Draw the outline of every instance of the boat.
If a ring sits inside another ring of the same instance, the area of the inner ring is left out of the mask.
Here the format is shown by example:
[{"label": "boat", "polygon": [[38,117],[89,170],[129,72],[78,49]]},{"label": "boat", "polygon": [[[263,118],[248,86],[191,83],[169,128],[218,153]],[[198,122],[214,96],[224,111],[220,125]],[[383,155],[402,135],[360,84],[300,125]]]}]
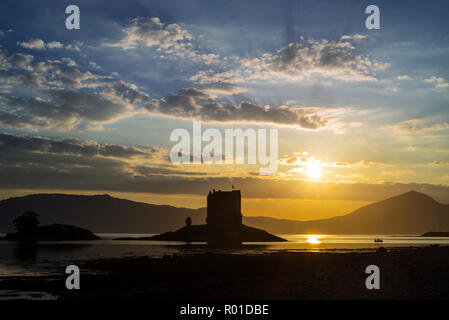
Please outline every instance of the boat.
[{"label": "boat", "polygon": [[380,238],[376,238],[375,237],[374,242],[379,243],[380,243],[384,241]]}]

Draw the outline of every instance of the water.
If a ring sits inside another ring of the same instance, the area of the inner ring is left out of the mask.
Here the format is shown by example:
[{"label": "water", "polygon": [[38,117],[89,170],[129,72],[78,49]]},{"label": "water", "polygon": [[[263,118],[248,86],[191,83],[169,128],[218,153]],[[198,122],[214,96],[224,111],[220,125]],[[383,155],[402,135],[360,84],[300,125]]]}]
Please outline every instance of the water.
[{"label": "water", "polygon": [[[133,237],[152,236],[148,234],[99,234],[104,240],[91,241],[42,242],[34,243],[19,243],[0,240],[0,278],[14,276],[30,276],[64,272],[66,266],[83,260],[107,258],[118,258],[134,256],[142,256],[161,257],[165,255],[171,255],[200,254],[208,251],[238,254],[258,254],[283,250],[288,251],[327,251],[334,250],[338,251],[351,250],[374,249],[381,245],[387,247],[424,246],[432,244],[449,245],[449,237],[438,238],[434,237],[379,235],[278,235],[290,241],[282,243],[245,243],[240,249],[220,250],[214,250],[206,247],[204,243],[195,243],[187,244],[182,242],[126,241],[112,239],[122,237]],[[374,238],[379,238],[383,240],[382,244],[374,244]]]}]

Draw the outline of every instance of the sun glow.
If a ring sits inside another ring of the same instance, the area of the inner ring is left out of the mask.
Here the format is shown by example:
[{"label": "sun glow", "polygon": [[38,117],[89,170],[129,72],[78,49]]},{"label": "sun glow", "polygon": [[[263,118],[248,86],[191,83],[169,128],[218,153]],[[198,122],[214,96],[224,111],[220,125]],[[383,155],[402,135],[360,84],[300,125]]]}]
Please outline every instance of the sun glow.
[{"label": "sun glow", "polygon": [[312,156],[312,159],[311,157],[306,165],[306,169],[305,171],[307,175],[307,176],[313,179],[320,179],[321,177],[321,171],[320,160],[315,160]]},{"label": "sun glow", "polygon": [[322,243],[318,240],[323,237],[320,235],[306,235],[307,242],[313,244],[317,244]]}]

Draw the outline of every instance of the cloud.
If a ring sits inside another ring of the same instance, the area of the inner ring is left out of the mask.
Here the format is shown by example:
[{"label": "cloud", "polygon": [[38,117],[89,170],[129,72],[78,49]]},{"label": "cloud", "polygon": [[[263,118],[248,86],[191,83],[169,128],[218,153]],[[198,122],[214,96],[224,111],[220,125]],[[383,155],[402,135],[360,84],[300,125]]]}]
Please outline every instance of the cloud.
[{"label": "cloud", "polygon": [[185,194],[206,195],[211,188],[226,189],[232,184],[244,190],[244,198],[357,200],[373,201],[380,200],[412,190],[423,192],[435,197],[438,201],[449,202],[449,187],[429,184],[382,183],[371,184],[359,183],[311,183],[299,180],[284,180],[245,176],[241,178],[233,176],[232,181],[228,176],[206,175],[196,166],[194,171],[184,171],[185,167],[167,165],[168,150],[156,148],[140,148],[128,146],[100,144],[94,141],[71,139],[56,139],[41,137],[26,137],[0,133],[0,188],[32,189],[36,190],[49,189],[72,190],[102,190],[167,194]]},{"label": "cloud", "polygon": [[[339,168],[360,168],[383,167],[387,167],[391,165],[383,163],[374,161],[362,160],[356,162],[338,161],[331,162],[327,161],[320,160],[320,167]],[[293,152],[293,153],[286,155],[279,159],[279,164],[287,166],[291,166],[304,167],[308,165],[312,161],[318,161],[307,152]]]},{"label": "cloud", "polygon": [[63,44],[57,41],[52,41],[47,43],[47,44],[41,39],[31,39],[31,40],[23,42],[18,42],[17,44],[25,48],[30,49],[43,50],[47,48],[48,49],[57,49],[64,48]]},{"label": "cloud", "polygon": [[440,77],[433,76],[429,78],[423,80],[424,83],[428,83],[433,84],[435,85],[434,89],[443,89],[449,87],[449,84],[444,78]]},{"label": "cloud", "polygon": [[341,36],[340,41],[347,40],[353,40],[357,41],[362,40],[368,37],[365,35],[358,34],[354,34],[352,35],[345,35]]},{"label": "cloud", "polygon": [[60,59],[68,65],[66,66],[73,67],[77,67],[77,64],[72,58],[66,57]]},{"label": "cloud", "polygon": [[219,64],[220,60],[220,56],[215,53],[204,53],[204,50],[199,50],[198,45],[194,43],[201,38],[196,39],[183,25],[177,24],[163,24],[157,16],[151,18],[134,18],[128,26],[123,28],[124,37],[116,42],[103,43],[104,46],[121,48],[123,50],[130,50],[138,48],[153,48],[160,58],[176,58],[187,59],[197,63],[202,63],[205,65]]},{"label": "cloud", "polygon": [[449,161],[435,161],[431,163],[428,165],[435,166],[439,166],[444,167],[449,166]]},{"label": "cloud", "polygon": [[19,53],[18,53],[11,55],[8,60],[13,66],[21,68],[25,70],[31,71],[32,70],[32,66],[30,64],[34,57],[31,55]]},{"label": "cloud", "polygon": [[45,49],[45,44],[43,40],[39,39],[32,39],[26,42],[19,42],[18,44],[23,47],[29,49],[36,49],[41,50]]},{"label": "cloud", "polygon": [[95,69],[102,69],[98,64],[92,61],[91,62],[90,60],[89,65]]},{"label": "cloud", "polygon": [[294,107],[282,105],[276,107],[259,105],[248,101],[240,101],[238,104],[227,102],[228,97],[244,92],[244,88],[233,86],[214,85],[199,89],[197,88],[183,89],[162,99],[154,99],[134,85],[123,81],[114,81],[112,77],[98,75],[89,71],[83,72],[76,68],[76,62],[69,58],[42,61],[32,64],[33,55],[16,54],[8,57],[9,63],[29,72],[17,72],[12,69],[0,76],[0,80],[31,93],[17,96],[11,94],[7,87],[9,94],[0,94],[0,122],[11,127],[34,130],[39,127],[63,130],[71,130],[82,125],[89,130],[103,130],[103,124],[111,123],[139,112],[141,107],[151,114],[188,119],[196,119],[212,122],[251,122],[293,126],[304,129],[314,130],[326,127],[332,117],[327,110],[314,107]]},{"label": "cloud", "polygon": [[[39,127],[54,128],[61,130],[70,130],[82,124],[91,129],[101,127],[102,124],[110,123],[134,114],[139,103],[149,100],[149,96],[134,85],[121,81],[113,81],[113,77],[97,75],[88,71],[83,72],[73,66],[77,64],[70,58],[64,58],[60,60],[46,60],[32,64],[33,56],[17,53],[9,56],[5,53],[4,58],[7,63],[3,64],[6,69],[0,73],[0,82],[5,83],[7,88],[0,90],[0,122],[8,126],[18,128],[35,129]],[[19,92],[19,96],[14,95],[11,91],[11,84]]]},{"label": "cloud", "polygon": [[287,46],[282,48],[275,53],[266,53],[259,57],[238,58],[239,68],[217,73],[213,70],[203,70],[192,76],[190,80],[201,84],[216,83],[241,83],[260,80],[269,81],[276,81],[283,80],[292,81],[303,80],[318,77],[350,82],[367,81],[376,81],[375,71],[386,69],[391,65],[377,61],[356,53],[354,45],[348,41],[310,40],[306,41],[302,40],[296,43],[291,43]]},{"label": "cloud", "polygon": [[[33,56],[20,54],[16,54],[8,57],[10,64],[28,71],[28,73],[18,72],[15,70],[10,70],[6,73],[0,75],[0,81],[2,77],[3,80],[17,85],[21,85],[43,90],[51,88],[70,89],[86,87],[96,81],[109,78],[110,77],[95,75],[88,71],[86,72],[82,72],[75,68],[68,68],[63,65],[62,61],[58,60],[48,60],[39,62],[32,66],[31,63]],[[64,61],[69,65],[72,65],[73,60],[69,59]]]},{"label": "cloud", "polygon": [[0,175],[2,179],[12,177],[11,184],[26,186],[36,186],[40,184],[38,180],[47,185],[53,184],[62,187],[77,184],[76,175],[82,184],[86,183],[87,188],[98,179],[102,184],[107,181],[112,184],[116,181],[131,181],[141,174],[136,172],[134,168],[148,167],[148,171],[158,163],[168,163],[168,151],[157,147],[141,148],[112,144],[100,144],[94,141],[74,139],[56,139],[41,137],[16,136],[2,133],[0,137]]},{"label": "cloud", "polygon": [[14,32],[14,30],[10,29],[9,29],[6,31],[0,30],[0,37],[6,36],[8,34]]},{"label": "cloud", "polygon": [[400,75],[402,76],[397,76],[397,80],[403,81],[404,80],[410,80],[411,78],[407,75]]},{"label": "cloud", "polygon": [[4,50],[0,44],[0,62],[3,62],[0,65],[0,70],[5,69],[6,69],[5,64],[5,62],[3,61],[7,56],[7,51],[5,49]]},{"label": "cloud", "polygon": [[29,97],[17,97],[10,95],[0,95],[0,122],[12,127],[32,129],[36,127],[55,128],[61,130],[70,130],[84,123],[89,130],[103,130],[102,124],[110,123],[131,115],[141,106],[150,113],[170,117],[220,122],[243,122],[268,123],[293,126],[304,129],[316,130],[325,127],[331,118],[327,110],[314,107],[264,106],[245,101],[235,104],[226,102],[221,98],[243,93],[245,89],[233,86],[211,86],[200,89],[195,88],[183,89],[162,99],[151,99],[148,94],[138,89],[135,85],[121,81],[114,81],[108,76],[100,76],[88,71],[83,72],[73,66],[75,62],[69,58],[58,60],[47,60],[31,65],[32,57],[18,54],[9,60],[16,65],[26,68],[29,72],[24,74],[11,72],[6,75],[6,82],[40,91],[40,95]]},{"label": "cloud", "polygon": [[131,25],[122,30],[126,36],[119,41],[120,42],[103,44],[106,46],[115,47],[119,47],[125,50],[134,49],[140,45],[148,47],[158,47],[168,49],[168,48],[177,46],[181,41],[192,39],[192,36],[185,30],[177,24],[164,25],[159,18],[155,17],[151,18],[136,18],[131,21]]},{"label": "cloud", "polygon": [[35,97],[30,98],[9,96],[3,97],[0,100],[8,109],[15,110],[8,113],[4,112],[0,114],[0,121],[10,126],[21,128],[29,128],[34,126],[50,128],[57,128],[61,130],[70,130],[77,126],[83,121],[87,121],[95,123],[107,123],[114,122],[132,112],[132,108],[127,102],[126,96],[122,100],[111,88],[110,95],[106,94],[93,92],[84,92],[68,90],[48,90],[46,99]]},{"label": "cloud", "polygon": [[271,123],[281,125],[289,125],[301,128],[314,130],[324,127],[328,120],[319,114],[320,108],[296,108],[285,106],[281,106],[277,108],[272,108],[269,106],[263,106],[248,102],[241,102],[238,105],[218,103],[206,90],[192,88],[188,89],[183,89],[174,94],[169,95],[164,99],[151,100],[145,104],[145,109],[151,113],[183,118],[190,119],[197,119],[205,121],[230,122],[250,122]]},{"label": "cloud", "polygon": [[79,41],[74,41],[74,43],[67,45],[66,45],[65,49],[70,50],[77,51],[81,51],[81,47],[85,44],[83,42]]},{"label": "cloud", "polygon": [[48,43],[47,43],[46,47],[50,49],[59,49],[64,47],[63,44],[57,41],[52,41]]},{"label": "cloud", "polygon": [[[55,60],[49,59],[32,64],[33,56],[18,53],[7,57],[10,65],[20,68],[29,72],[19,72],[13,68],[0,75],[0,80],[14,86],[16,91],[22,92],[18,97],[12,94],[0,94],[0,122],[11,127],[35,130],[40,127],[62,130],[71,130],[80,126],[88,130],[104,130],[103,125],[128,117],[143,109],[152,114],[185,119],[196,119],[212,122],[239,122],[268,123],[284,126],[290,126],[310,130],[315,130],[327,127],[336,128],[334,110],[312,107],[279,105],[275,106],[263,105],[243,100],[230,102],[236,95],[246,91],[243,87],[224,85],[212,85],[202,88],[182,89],[161,99],[154,99],[135,85],[121,81],[115,81],[113,77],[99,75],[89,71],[81,71],[74,60],[66,57]],[[170,34],[163,37],[152,35],[154,30],[167,32],[179,29],[163,25],[158,19],[145,20],[148,26],[137,19],[134,26],[128,33],[148,33],[157,39],[159,45],[165,43],[164,37],[184,40],[185,36]],[[9,87],[3,91],[11,91]],[[92,62],[90,66],[97,67]]]},{"label": "cloud", "polygon": [[189,32],[177,24],[172,24],[166,25],[160,21],[160,19],[156,17],[150,18],[136,18],[132,20],[130,25],[122,30],[125,35],[120,41],[113,43],[104,43],[103,46],[118,47],[124,50],[134,49],[140,46],[149,47],[153,47],[158,50],[162,50],[167,53],[172,53],[182,56],[192,50],[192,45],[190,41],[193,37]]},{"label": "cloud", "polygon": [[107,157],[128,159],[138,157],[142,157],[151,158],[154,154],[164,151],[159,148],[154,148],[143,149],[132,146],[128,146],[109,144],[102,145],[97,142],[77,139],[54,139],[42,137],[16,136],[10,134],[0,133],[0,148],[3,153],[33,153],[54,154],[87,157]]},{"label": "cloud", "polygon": [[419,134],[425,132],[429,132],[436,131],[445,130],[449,129],[449,123],[443,122],[435,123],[428,119],[410,119],[412,120],[407,120],[396,124],[394,127],[395,130],[401,133],[412,135],[415,134]]},{"label": "cloud", "polygon": [[201,91],[205,93],[211,97],[211,98],[215,99],[216,97],[223,96],[233,95],[245,92],[247,91],[247,89],[239,87],[231,86],[209,86],[211,87],[206,87],[201,89]]},{"label": "cloud", "polygon": [[72,190],[102,190],[167,194],[186,194],[205,195],[211,188],[226,189],[231,183],[244,190],[244,198],[358,200],[374,201],[380,200],[412,190],[423,192],[435,197],[438,201],[449,202],[449,187],[429,184],[379,183],[374,184],[360,183],[332,183],[328,182],[312,183],[295,179],[270,179],[252,176],[247,173],[244,177],[233,176],[232,181],[228,174],[205,174],[204,166],[190,165],[194,167],[189,170],[184,166],[172,166],[168,159],[168,150],[155,147],[143,148],[113,144],[101,144],[95,141],[75,139],[58,139],[42,137],[18,136],[0,132],[0,188],[32,189],[36,190],[49,189]]}]

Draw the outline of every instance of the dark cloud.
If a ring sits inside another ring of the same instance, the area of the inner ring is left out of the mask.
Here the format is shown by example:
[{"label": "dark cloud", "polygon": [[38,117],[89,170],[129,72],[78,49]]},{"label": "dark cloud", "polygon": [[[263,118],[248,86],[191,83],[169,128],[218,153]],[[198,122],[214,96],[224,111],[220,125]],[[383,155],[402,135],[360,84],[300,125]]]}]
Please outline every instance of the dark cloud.
[{"label": "dark cloud", "polygon": [[[299,180],[283,180],[262,178],[257,174],[234,178],[210,175],[199,170],[187,171],[180,167],[171,165],[166,161],[167,151],[157,148],[142,149],[130,146],[114,145],[102,145],[96,142],[74,139],[54,139],[39,137],[28,137],[0,134],[0,188],[82,190],[100,190],[170,194],[194,194],[205,195],[211,189],[228,189],[231,183],[242,190],[245,198],[353,200],[377,201],[412,190],[425,193],[444,203],[449,203],[449,187],[445,186],[426,184],[387,183],[383,184],[321,183],[308,182]],[[145,165],[140,160],[150,160]],[[154,165],[161,159],[160,166]]]},{"label": "dark cloud", "polygon": [[149,158],[163,150],[158,148],[142,149],[132,146],[114,145],[110,144],[100,145],[98,142],[75,139],[65,139],[59,140],[40,137],[28,137],[16,136],[8,134],[0,134],[0,145],[1,155],[13,154],[38,153],[65,155],[72,155],[84,157],[94,157],[98,156],[122,158],[127,159],[135,157],[145,157]]},{"label": "dark cloud", "polygon": [[[8,57],[9,63],[23,69],[19,72],[13,68],[0,72],[0,80],[24,89],[30,93],[16,96],[7,92],[0,93],[0,123],[13,127],[33,129],[41,127],[63,130],[71,130],[84,124],[86,128],[100,128],[103,123],[111,123],[134,114],[142,105],[149,113],[186,119],[199,119],[205,121],[270,123],[280,125],[289,125],[313,130],[325,127],[329,119],[317,108],[303,108],[282,106],[273,108],[243,101],[238,104],[226,103],[216,98],[237,94],[245,90],[241,88],[226,86],[211,86],[203,89],[193,88],[181,89],[176,93],[168,95],[165,99],[151,99],[149,95],[134,85],[123,81],[118,81],[108,76],[99,76],[88,71],[83,72],[74,66],[73,60],[47,60],[31,64],[33,57],[29,55],[15,54]],[[139,31],[151,33],[150,28],[146,27]]]},{"label": "dark cloud", "polygon": [[156,100],[152,100],[145,104],[145,107],[149,112],[167,115],[175,117],[199,119],[205,121],[234,122],[238,121],[268,123],[297,126],[306,129],[318,129],[325,126],[328,120],[324,118],[317,113],[317,108],[295,108],[284,106],[278,108],[264,107],[248,102],[242,102],[238,105],[225,105],[217,102],[209,95],[200,89],[191,88],[178,91],[178,93],[169,95],[164,99]]},{"label": "dark cloud", "polygon": [[10,114],[9,123],[7,114],[0,118],[4,123],[10,124],[14,124],[13,119],[20,119],[20,123],[28,123],[29,125],[47,127],[57,127],[70,129],[77,125],[80,121],[85,120],[96,122],[104,122],[112,120],[126,112],[127,108],[126,104],[114,102],[98,93],[60,90],[51,90],[46,93],[50,96],[47,100],[39,98],[26,98],[9,96],[3,97],[2,102],[9,108],[13,108],[19,110],[14,114]]},{"label": "dark cloud", "polygon": [[115,81],[117,82],[112,82],[105,84],[105,92],[111,94],[120,98],[130,104],[135,104],[149,99],[149,96],[145,93],[141,91],[134,85],[127,83],[123,81]]},{"label": "dark cloud", "polygon": [[[7,51],[3,49],[3,48],[0,44],[0,61],[4,60],[7,56]],[[0,64],[0,69],[1,71],[2,67],[5,67],[1,65]]]},{"label": "dark cloud", "polygon": [[[33,59],[32,55],[16,54],[7,57],[8,64],[5,69],[0,70],[0,81],[21,89],[20,96],[15,96],[8,91],[0,92],[0,123],[17,128],[33,128],[37,127],[54,128],[69,130],[85,122],[91,122],[95,124],[109,123],[130,115],[138,103],[149,99],[148,95],[140,90],[134,85],[121,81],[113,81],[111,77],[95,75],[88,71],[82,72],[73,66],[73,61],[65,59],[66,64],[58,60],[49,60],[38,62],[32,67],[31,63]],[[10,66],[14,66],[24,69],[19,72]]]},{"label": "dark cloud", "polygon": [[30,64],[33,59],[33,56],[27,54],[17,53],[12,55],[11,55],[8,60],[11,65],[27,70],[32,70],[32,68]]},{"label": "dark cloud", "polygon": [[50,122],[45,119],[40,119],[21,114],[22,115],[18,115],[13,113],[0,112],[0,123],[2,123],[11,127],[22,129],[20,128],[28,128],[31,126],[45,127],[49,127],[50,126]]}]

